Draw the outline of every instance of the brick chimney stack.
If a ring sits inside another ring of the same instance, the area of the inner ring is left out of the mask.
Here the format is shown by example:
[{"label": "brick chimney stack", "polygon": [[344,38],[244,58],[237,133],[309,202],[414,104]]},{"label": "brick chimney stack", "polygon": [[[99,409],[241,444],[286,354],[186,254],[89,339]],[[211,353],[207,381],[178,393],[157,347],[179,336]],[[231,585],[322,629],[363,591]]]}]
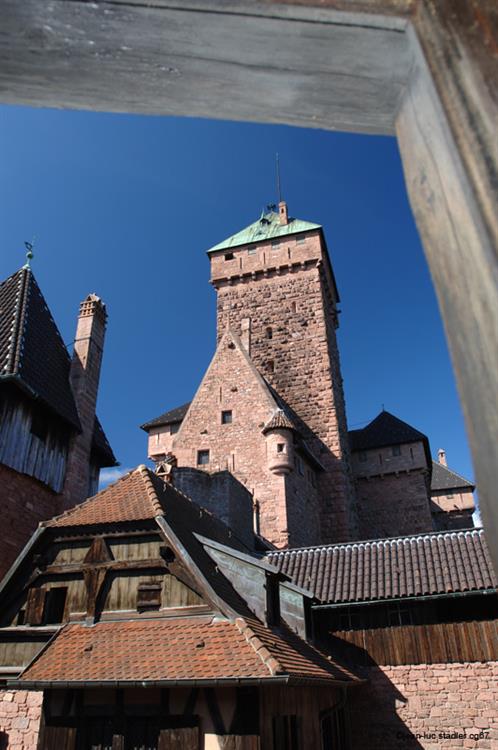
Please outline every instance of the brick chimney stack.
[{"label": "brick chimney stack", "polygon": [[288,220],[288,209],[287,205],[285,201],[280,201],[279,204],[279,214],[280,224],[282,225],[286,225],[289,223]]},{"label": "brick chimney stack", "polygon": [[446,453],[444,449],[440,448],[438,451],[438,461],[440,465],[447,466],[446,455]]},{"label": "brick chimney stack", "polygon": [[83,501],[88,496],[90,481],[90,462],[96,412],[96,406],[105,334],[107,317],[106,306],[96,294],[89,294],[80,304],[70,375],[70,380],[82,429],[82,432],[74,437],[69,451],[64,489],[64,509],[69,508]]}]

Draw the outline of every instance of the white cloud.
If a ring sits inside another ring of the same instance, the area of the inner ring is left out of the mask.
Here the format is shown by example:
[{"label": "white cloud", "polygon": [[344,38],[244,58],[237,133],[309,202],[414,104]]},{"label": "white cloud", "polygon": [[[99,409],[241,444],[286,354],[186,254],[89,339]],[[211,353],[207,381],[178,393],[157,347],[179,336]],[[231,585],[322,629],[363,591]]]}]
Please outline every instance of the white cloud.
[{"label": "white cloud", "polygon": [[121,467],[117,467],[105,468],[101,470],[99,478],[99,490],[103,489],[108,485],[118,480],[122,476],[126,474],[131,471],[131,467]]}]

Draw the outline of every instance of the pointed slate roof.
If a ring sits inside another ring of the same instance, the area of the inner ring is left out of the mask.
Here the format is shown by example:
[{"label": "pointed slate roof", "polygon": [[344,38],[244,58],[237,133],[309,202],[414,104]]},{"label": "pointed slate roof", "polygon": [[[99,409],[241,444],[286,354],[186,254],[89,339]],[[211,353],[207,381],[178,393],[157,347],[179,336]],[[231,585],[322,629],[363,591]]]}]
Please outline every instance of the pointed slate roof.
[{"label": "pointed slate roof", "polygon": [[0,380],[13,380],[31,395],[37,398],[67,422],[79,430],[80,424],[69,380],[70,358],[65,346],[39,287],[30,268],[24,267],[0,284]]},{"label": "pointed slate roof", "polygon": [[432,463],[432,468],[431,491],[447,490],[454,489],[465,489],[469,491],[474,491],[475,485],[471,482],[438,462],[434,461]]},{"label": "pointed slate roof", "polygon": [[252,243],[259,243],[298,233],[314,230],[322,229],[321,225],[306,221],[293,218],[289,218],[288,224],[280,224],[279,213],[273,212],[263,213],[259,219],[235,234],[212,247],[207,252],[208,254],[223,250],[230,249]]},{"label": "pointed slate roof", "polygon": [[422,433],[408,424],[387,411],[383,411],[365,427],[357,430],[353,430],[349,432],[351,447],[352,451],[361,451],[376,448],[405,443],[418,442],[420,441],[428,443],[428,438]]}]

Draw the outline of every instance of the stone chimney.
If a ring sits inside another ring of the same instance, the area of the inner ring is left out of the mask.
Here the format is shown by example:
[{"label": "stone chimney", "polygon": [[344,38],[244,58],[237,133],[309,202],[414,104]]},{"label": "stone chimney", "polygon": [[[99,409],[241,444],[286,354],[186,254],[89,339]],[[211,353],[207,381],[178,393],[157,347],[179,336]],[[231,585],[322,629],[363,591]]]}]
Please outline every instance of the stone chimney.
[{"label": "stone chimney", "polygon": [[64,510],[81,502],[88,497],[90,482],[90,462],[96,411],[96,406],[105,334],[107,317],[106,307],[99,297],[90,293],[80,304],[70,375],[70,381],[81,425],[82,432],[74,436],[69,451],[63,497]]},{"label": "stone chimney", "polygon": [[438,451],[438,463],[446,467],[447,465],[446,457],[446,453],[444,449],[440,448]]},{"label": "stone chimney", "polygon": [[289,223],[288,220],[288,210],[287,205],[285,201],[280,201],[279,204],[279,216],[280,224],[282,225],[286,225]]}]

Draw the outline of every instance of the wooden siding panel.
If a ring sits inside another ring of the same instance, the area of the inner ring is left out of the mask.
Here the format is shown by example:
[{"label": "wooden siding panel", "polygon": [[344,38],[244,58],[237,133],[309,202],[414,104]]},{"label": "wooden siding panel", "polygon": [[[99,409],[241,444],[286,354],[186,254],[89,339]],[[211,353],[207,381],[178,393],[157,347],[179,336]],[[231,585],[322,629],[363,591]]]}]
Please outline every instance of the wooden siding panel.
[{"label": "wooden siding panel", "polygon": [[498,622],[494,620],[473,622],[428,624],[350,631],[336,631],[331,635],[365,651],[363,660],[357,652],[354,659],[366,662],[372,660],[381,665],[390,665],[477,662],[484,662],[498,659]]},{"label": "wooden siding panel", "polygon": [[43,441],[31,432],[32,418],[33,411],[26,404],[18,403],[6,403],[0,422],[0,462],[19,472],[27,474],[34,477],[50,487],[57,492],[61,492],[63,488],[67,457],[67,441],[61,438],[54,427],[49,425],[47,436]]}]

